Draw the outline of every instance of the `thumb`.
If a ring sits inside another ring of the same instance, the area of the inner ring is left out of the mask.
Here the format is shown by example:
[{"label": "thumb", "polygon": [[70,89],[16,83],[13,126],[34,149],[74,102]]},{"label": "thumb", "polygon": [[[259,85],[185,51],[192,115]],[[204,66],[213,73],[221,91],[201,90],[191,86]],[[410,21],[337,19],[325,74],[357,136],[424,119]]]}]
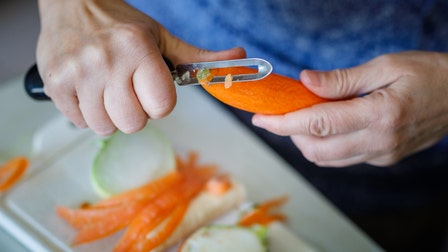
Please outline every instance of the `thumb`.
[{"label": "thumb", "polygon": [[374,59],[374,60],[352,68],[340,69],[329,71],[325,71],[303,70],[300,75],[301,82],[309,89],[316,94],[323,97],[331,99],[342,99],[359,96],[380,88],[384,87],[396,80],[396,76],[383,66],[380,61]]},{"label": "thumb", "polygon": [[222,60],[244,58],[246,57],[246,53],[244,49],[240,47],[238,47],[226,50],[216,51],[212,51],[199,48],[189,44],[172,35],[168,31],[164,30],[162,33],[162,41],[161,52],[175,65],[183,63]]}]

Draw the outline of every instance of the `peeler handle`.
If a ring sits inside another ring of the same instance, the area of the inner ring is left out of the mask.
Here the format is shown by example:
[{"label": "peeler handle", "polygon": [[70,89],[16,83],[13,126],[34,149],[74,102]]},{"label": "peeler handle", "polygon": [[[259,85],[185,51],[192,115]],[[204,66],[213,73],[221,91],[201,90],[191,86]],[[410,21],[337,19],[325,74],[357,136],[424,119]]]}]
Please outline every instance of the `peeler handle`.
[{"label": "peeler handle", "polygon": [[36,63],[27,71],[27,72],[25,76],[24,83],[25,90],[30,97],[36,100],[50,100],[50,97],[49,97],[44,93],[43,88],[43,82],[39,74]]}]

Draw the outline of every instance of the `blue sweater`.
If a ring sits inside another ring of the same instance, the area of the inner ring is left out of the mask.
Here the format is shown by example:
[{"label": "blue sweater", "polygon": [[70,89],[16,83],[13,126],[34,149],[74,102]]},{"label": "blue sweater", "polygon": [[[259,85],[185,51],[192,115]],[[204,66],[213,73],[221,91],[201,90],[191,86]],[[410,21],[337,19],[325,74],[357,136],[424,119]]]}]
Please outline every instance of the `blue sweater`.
[{"label": "blue sweater", "polygon": [[[187,0],[128,0],[135,6],[160,22],[174,34],[193,45],[214,50],[243,46],[250,57],[262,57],[273,63],[275,72],[297,78],[302,68],[325,70],[349,67],[363,63],[381,54],[409,50],[448,51],[448,0],[314,0],[310,1],[294,0]],[[280,137],[252,128],[259,135],[335,204],[348,214],[362,214],[428,204],[447,199],[448,191],[448,143],[447,138],[432,148],[419,153],[390,168],[380,168],[367,165],[358,165],[342,169],[320,168],[308,162],[295,147],[288,138]],[[237,116],[250,127],[250,115],[239,111],[234,111]]]}]

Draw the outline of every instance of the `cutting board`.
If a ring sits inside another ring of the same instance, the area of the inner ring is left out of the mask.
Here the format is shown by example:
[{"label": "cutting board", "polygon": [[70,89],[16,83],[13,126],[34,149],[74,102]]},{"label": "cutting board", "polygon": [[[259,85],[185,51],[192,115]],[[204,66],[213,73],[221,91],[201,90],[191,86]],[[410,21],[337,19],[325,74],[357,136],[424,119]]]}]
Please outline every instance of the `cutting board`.
[{"label": "cutting board", "polygon": [[[179,87],[178,92],[178,102],[174,111],[166,118],[149,122],[164,132],[172,142],[177,152],[197,151],[200,155],[200,162],[218,164],[221,170],[228,171],[246,186],[249,201],[258,202],[274,197],[287,194],[291,200],[284,206],[284,212],[290,217],[287,226],[291,232],[322,251],[382,251],[379,247],[335,208],[293,169],[250,131],[235,119],[209,96],[195,87]],[[55,214],[55,205],[75,206],[86,201],[95,201],[99,199],[90,185],[89,172],[100,138],[87,130],[76,129],[63,116],[57,115],[34,131],[30,156],[33,163],[24,179],[11,190],[0,197],[0,224],[31,251],[108,251],[112,248],[120,233],[97,242],[73,248],[68,245],[75,232]]]}]

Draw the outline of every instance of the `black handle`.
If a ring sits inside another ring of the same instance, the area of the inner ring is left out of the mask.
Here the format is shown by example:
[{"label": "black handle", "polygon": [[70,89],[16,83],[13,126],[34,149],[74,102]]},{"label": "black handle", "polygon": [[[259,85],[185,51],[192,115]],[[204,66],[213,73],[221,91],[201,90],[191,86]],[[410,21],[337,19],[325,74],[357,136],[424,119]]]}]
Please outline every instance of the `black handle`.
[{"label": "black handle", "polygon": [[28,70],[28,71],[25,76],[24,82],[24,86],[26,91],[29,96],[36,100],[50,100],[50,97],[49,97],[44,93],[43,88],[43,82],[39,74],[36,63]]}]

